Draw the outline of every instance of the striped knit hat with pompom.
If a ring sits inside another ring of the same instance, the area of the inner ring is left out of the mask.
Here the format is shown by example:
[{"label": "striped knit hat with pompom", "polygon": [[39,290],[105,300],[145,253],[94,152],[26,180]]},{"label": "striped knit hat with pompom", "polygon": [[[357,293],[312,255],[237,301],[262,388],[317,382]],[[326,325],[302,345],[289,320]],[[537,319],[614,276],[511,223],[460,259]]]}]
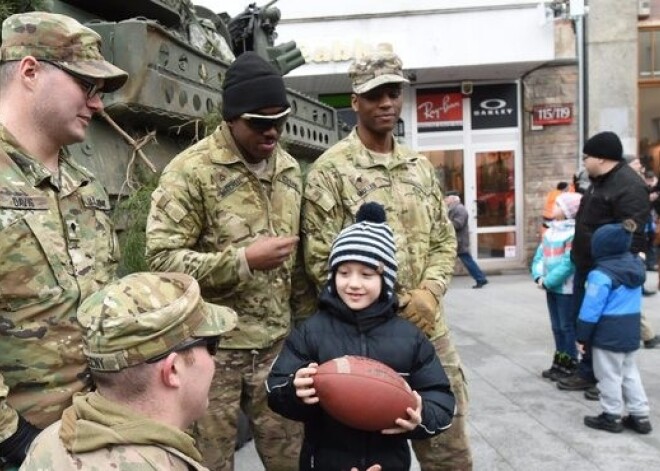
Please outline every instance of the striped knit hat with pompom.
[{"label": "striped knit hat with pompom", "polygon": [[356,223],[342,230],[333,243],[329,259],[329,279],[333,278],[336,270],[339,265],[346,262],[359,262],[377,271],[383,278],[387,291],[388,298],[394,291],[394,285],[396,280],[397,262],[395,257],[396,249],[392,229],[387,225],[385,211],[382,205],[374,202],[368,202],[361,206],[356,216]]}]

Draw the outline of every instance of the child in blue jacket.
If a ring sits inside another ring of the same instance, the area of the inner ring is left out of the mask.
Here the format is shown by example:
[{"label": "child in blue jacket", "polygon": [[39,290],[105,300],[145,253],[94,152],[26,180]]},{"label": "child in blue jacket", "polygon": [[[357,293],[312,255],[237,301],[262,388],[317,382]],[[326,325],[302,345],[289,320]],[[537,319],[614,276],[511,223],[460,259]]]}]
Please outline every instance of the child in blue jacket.
[{"label": "child in blue jacket", "polygon": [[[578,319],[577,334],[580,350],[586,345],[591,346],[594,370],[600,393],[600,404],[604,412],[597,416],[586,416],[583,421],[587,427],[618,433],[626,426],[643,435],[653,430],[649,420],[649,405],[635,360],[640,341],[640,318],[642,291],[646,273],[644,264],[640,258],[630,252],[635,223],[629,220],[621,224],[608,224],[600,227],[594,232],[591,243],[591,250],[595,265],[588,275],[585,295]],[[625,409],[629,414],[622,418]]]},{"label": "child in blue jacket", "polygon": [[555,351],[551,367],[541,373],[543,377],[555,381],[572,375],[577,366],[577,354],[573,308],[573,274],[576,268],[571,259],[571,251],[575,230],[575,219],[582,196],[578,193],[566,192],[557,196],[551,221],[535,254],[531,268],[531,274],[538,287],[546,290],[546,299],[555,346]]}]

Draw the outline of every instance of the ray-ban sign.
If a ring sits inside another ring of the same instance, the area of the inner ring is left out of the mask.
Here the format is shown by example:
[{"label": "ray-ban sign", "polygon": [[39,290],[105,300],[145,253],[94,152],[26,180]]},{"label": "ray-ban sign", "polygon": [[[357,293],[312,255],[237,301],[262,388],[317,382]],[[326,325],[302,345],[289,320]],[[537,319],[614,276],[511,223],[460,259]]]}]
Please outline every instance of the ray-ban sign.
[{"label": "ray-ban sign", "polygon": [[573,116],[572,111],[572,104],[550,104],[546,105],[541,105],[533,107],[533,126],[557,125],[570,124],[572,121]]}]

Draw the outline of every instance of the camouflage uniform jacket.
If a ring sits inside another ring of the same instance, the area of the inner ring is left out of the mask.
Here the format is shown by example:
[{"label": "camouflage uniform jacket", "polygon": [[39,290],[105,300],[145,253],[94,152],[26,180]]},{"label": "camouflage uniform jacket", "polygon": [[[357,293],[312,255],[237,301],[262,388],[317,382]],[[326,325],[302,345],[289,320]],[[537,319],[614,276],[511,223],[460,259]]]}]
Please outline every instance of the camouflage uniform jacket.
[{"label": "camouflage uniform jacket", "polygon": [[418,288],[422,282],[433,289],[440,302],[436,318],[436,336],[444,335],[447,331],[441,306],[442,297],[453,275],[456,252],[456,239],[453,227],[448,218],[442,194],[435,177],[434,168],[426,158],[395,142],[392,154],[389,160],[378,154],[373,154],[363,145],[355,129],[350,135],[325,152],[312,166],[306,179],[302,218],[302,232],[305,267],[319,289],[328,278],[327,262],[333,240],[342,229],[355,222],[355,214],[364,202],[373,201],[384,204],[387,215],[387,220],[394,233],[397,250],[398,271],[396,291],[399,295],[408,290]]},{"label": "camouflage uniform jacket", "polygon": [[70,405],[73,394],[88,388],[90,384],[82,349],[82,330],[76,319],[76,311],[82,299],[99,289],[115,277],[119,249],[110,216],[110,201],[101,184],[86,170],[64,156],[60,157],[58,175],[52,175],[42,164],[25,153],[6,129],[0,126],[0,373],[4,378],[5,388],[0,389],[0,441],[15,432],[16,411],[36,426],[43,428],[59,419],[63,410]]},{"label": "camouflage uniform jacket", "polygon": [[208,469],[173,448],[150,445],[126,445],[103,448],[90,452],[78,454],[72,454],[65,449],[58,435],[60,427],[60,422],[56,422],[38,435],[39,444],[28,456],[18,471],[102,471],[107,470],[136,471],[208,471]]},{"label": "camouflage uniform jacket", "polygon": [[53,424],[40,433],[31,446],[27,458],[19,469],[23,471],[96,471],[111,470],[134,471],[209,471],[198,462],[202,457],[195,447],[193,438],[182,431],[151,419],[106,399],[96,393],[77,396],[73,406],[65,411],[63,419]]},{"label": "camouflage uniform jacket", "polygon": [[268,162],[270,178],[259,179],[246,165],[224,122],[214,133],[180,154],[167,165],[153,194],[151,208],[147,224],[147,257],[152,270],[183,272],[195,277],[199,283],[205,300],[233,308],[238,314],[238,327],[223,336],[221,348],[238,349],[266,349],[289,332],[292,309],[290,304],[295,256],[274,270],[245,273],[241,268],[239,252],[261,236],[298,235],[302,192],[302,179],[298,163],[278,146]]}]

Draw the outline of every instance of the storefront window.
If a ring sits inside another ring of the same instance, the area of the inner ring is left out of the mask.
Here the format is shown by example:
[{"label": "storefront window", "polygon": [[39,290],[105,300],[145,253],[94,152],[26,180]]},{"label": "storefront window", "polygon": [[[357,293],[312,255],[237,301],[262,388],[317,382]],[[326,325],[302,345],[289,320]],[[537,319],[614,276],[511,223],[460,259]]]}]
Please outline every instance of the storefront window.
[{"label": "storefront window", "polygon": [[475,156],[477,173],[477,224],[480,229],[487,229],[478,233],[478,255],[479,259],[496,258],[511,258],[516,257],[516,241],[514,228],[516,223],[515,196],[514,151],[491,151],[489,152],[477,152]]},{"label": "storefront window", "polygon": [[484,233],[478,234],[478,259],[501,258],[516,258],[516,236],[515,232],[511,231],[509,232]]},{"label": "storefront window", "polygon": [[477,176],[477,195],[479,227],[508,226],[515,225],[514,164],[514,151],[499,151],[497,152],[480,152],[476,154]]},{"label": "storefront window", "polygon": [[644,29],[639,32],[638,51],[639,56],[638,60],[639,64],[639,79],[660,79],[660,29]]},{"label": "storefront window", "polygon": [[443,192],[452,191],[458,191],[464,202],[464,179],[463,154],[463,150],[444,150],[442,151],[422,151],[421,154],[425,155],[431,162],[436,169],[436,176],[439,184]]}]

